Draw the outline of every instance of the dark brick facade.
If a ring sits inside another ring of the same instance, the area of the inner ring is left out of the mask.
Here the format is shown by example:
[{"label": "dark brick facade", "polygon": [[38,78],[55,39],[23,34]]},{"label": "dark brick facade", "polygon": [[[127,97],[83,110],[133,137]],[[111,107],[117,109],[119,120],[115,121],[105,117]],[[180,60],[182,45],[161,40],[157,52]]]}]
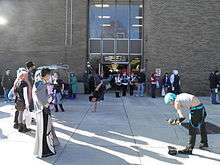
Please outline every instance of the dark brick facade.
[{"label": "dark brick facade", "polygon": [[[207,95],[209,90],[208,77],[210,72],[214,69],[220,69],[220,1],[216,0],[144,0],[144,59],[149,75],[156,68],[161,68],[163,73],[175,69],[179,70],[183,87],[183,91],[193,93],[199,95]],[[87,28],[88,0],[72,0],[72,28],[71,25],[71,0],[0,0],[0,14],[6,17],[9,22],[7,26],[0,26],[0,70],[3,72],[5,68],[10,68],[15,69],[21,66],[28,60],[32,60],[38,65],[65,63],[70,65],[70,70],[82,75],[85,70],[85,64],[87,56]],[[67,15],[67,34],[66,33],[66,2],[68,2]],[[64,41],[67,35],[66,45]],[[71,28],[72,30],[72,38],[71,35]]]},{"label": "dark brick facade", "polygon": [[145,57],[148,61],[147,65],[148,72],[151,73],[156,68],[161,68],[163,72],[170,71],[174,69],[178,69],[180,73],[183,91],[193,93],[199,95],[207,95],[209,90],[209,83],[208,79],[210,71],[216,69],[220,69],[220,1],[216,0],[171,0],[173,1],[165,0],[145,0],[145,15],[144,13],[145,19]]}]

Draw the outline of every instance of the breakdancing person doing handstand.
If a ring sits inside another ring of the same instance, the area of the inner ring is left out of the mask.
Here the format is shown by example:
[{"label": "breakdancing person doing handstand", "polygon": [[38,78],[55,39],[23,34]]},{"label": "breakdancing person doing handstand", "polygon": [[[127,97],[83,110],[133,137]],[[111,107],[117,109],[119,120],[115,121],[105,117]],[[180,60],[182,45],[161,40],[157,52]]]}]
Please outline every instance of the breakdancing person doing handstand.
[{"label": "breakdancing person doing handstand", "polygon": [[176,95],[172,93],[167,93],[164,98],[165,104],[169,104],[175,108],[178,114],[179,118],[175,119],[169,119],[168,122],[173,125],[177,125],[184,121],[186,119],[185,118],[182,113],[182,109],[183,110],[189,109],[189,139],[188,144],[183,150],[179,150],[178,153],[185,154],[192,154],[192,151],[195,145],[196,137],[196,129],[199,128],[200,130],[201,135],[201,139],[199,147],[200,149],[204,149],[208,147],[208,143],[207,136],[205,119],[207,115],[204,105],[200,102],[198,98],[193,95],[186,93],[182,93],[178,95]]},{"label": "breakdancing person doing handstand", "polygon": [[92,108],[92,112],[96,112],[97,107],[97,103],[100,101],[103,101],[105,92],[105,84],[104,86],[103,81],[101,81],[97,86],[94,92],[93,91],[93,95],[89,96],[89,101],[94,103]]}]

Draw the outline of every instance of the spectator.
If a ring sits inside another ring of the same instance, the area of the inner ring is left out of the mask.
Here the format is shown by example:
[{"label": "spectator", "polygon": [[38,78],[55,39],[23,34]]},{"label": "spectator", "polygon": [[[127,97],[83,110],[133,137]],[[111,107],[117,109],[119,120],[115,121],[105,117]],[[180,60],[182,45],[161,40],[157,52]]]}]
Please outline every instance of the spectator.
[{"label": "spectator", "polygon": [[144,72],[144,69],[141,69],[141,70],[138,74],[137,76],[138,84],[137,96],[141,96],[142,98],[144,95],[145,88],[144,90],[144,88],[146,80],[146,76]]},{"label": "spectator", "polygon": [[13,85],[13,79],[11,75],[10,74],[11,71],[9,69],[7,70],[6,71],[2,78],[1,84],[3,88],[4,92],[4,99],[5,103],[11,102],[10,101],[10,99],[8,97],[9,92]]},{"label": "spectator", "polygon": [[210,83],[211,100],[212,104],[219,104],[219,102],[217,102],[218,90],[218,86],[219,82],[218,79],[219,71],[216,70],[216,71],[210,73],[209,79]]},{"label": "spectator", "polygon": [[129,82],[130,92],[130,96],[133,96],[133,92],[135,87],[136,79],[136,75],[135,77],[134,73],[131,73],[131,74],[129,78]]},{"label": "spectator", "polygon": [[48,95],[47,90],[47,84],[49,80],[50,76],[50,69],[46,68],[42,69],[41,74],[42,80],[37,81],[34,83],[33,92],[33,96],[34,104],[36,108],[36,115],[37,125],[36,129],[35,142],[34,155],[38,156],[39,158],[46,157],[53,155],[56,153],[55,148],[55,137],[55,133],[53,129],[52,123],[51,114],[49,107],[49,105],[52,101],[52,97]]},{"label": "spectator", "polygon": [[121,85],[121,81],[122,81],[120,73],[116,76],[118,77],[115,77],[115,87],[116,85],[115,93],[117,98],[121,97],[120,96]]},{"label": "spectator", "polygon": [[180,78],[178,72],[178,70],[173,70],[173,73],[170,77],[170,81],[171,85],[172,93],[176,94],[180,94]]},{"label": "spectator", "polygon": [[126,96],[128,83],[129,81],[128,82],[128,77],[126,73],[123,73],[123,74],[121,78],[122,94],[122,96]]},{"label": "spectator", "polygon": [[171,91],[171,86],[170,79],[168,73],[165,73],[164,77],[163,75],[162,84],[162,88],[164,88],[165,94]]},{"label": "spectator", "polygon": [[75,73],[70,73],[70,85],[72,93],[72,98],[76,98],[76,94],[78,89],[77,79]]},{"label": "spectator", "polygon": [[58,112],[58,104],[62,112],[64,112],[64,109],[62,103],[64,88],[64,82],[61,78],[60,80],[58,73],[54,73],[53,75],[52,84],[54,85],[53,89],[54,99],[53,101],[55,109],[55,112]]},{"label": "spectator", "polygon": [[152,73],[150,78],[151,90],[151,96],[152,98],[156,98],[156,83],[157,85],[156,73]]}]

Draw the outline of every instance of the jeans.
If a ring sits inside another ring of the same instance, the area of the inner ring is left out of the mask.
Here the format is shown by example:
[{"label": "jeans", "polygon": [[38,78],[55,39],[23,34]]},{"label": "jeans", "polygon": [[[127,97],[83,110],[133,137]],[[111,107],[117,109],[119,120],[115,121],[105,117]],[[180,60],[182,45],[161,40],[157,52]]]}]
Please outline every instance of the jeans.
[{"label": "jeans", "polygon": [[144,83],[140,83],[139,85],[138,83],[137,95],[140,96],[144,96]]},{"label": "jeans", "polygon": [[14,96],[14,88],[10,89],[10,90],[8,94],[8,98],[11,100],[13,100]]},{"label": "jeans", "polygon": [[11,100],[8,98],[8,94],[10,90],[8,89],[4,89],[4,101],[10,102],[9,101]]},{"label": "jeans", "polygon": [[217,102],[217,97],[216,88],[212,88],[214,89],[211,89],[211,100],[212,104],[216,104]]}]

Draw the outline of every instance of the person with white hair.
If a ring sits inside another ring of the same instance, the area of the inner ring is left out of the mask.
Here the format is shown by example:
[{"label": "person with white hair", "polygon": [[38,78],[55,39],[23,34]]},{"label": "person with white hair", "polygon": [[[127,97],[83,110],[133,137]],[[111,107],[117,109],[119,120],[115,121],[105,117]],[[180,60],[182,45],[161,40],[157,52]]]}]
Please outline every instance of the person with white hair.
[{"label": "person with white hair", "polygon": [[31,130],[29,129],[27,129],[25,121],[24,117],[23,119],[24,114],[23,114],[25,109],[28,110],[29,110],[29,99],[30,85],[28,81],[28,73],[25,71],[20,71],[18,75],[16,80],[14,84],[15,103],[15,110],[16,108],[15,117],[15,123],[14,128],[18,128],[18,131],[21,132],[25,133],[26,132]]},{"label": "person with white hair", "polygon": [[173,71],[170,77],[171,88],[171,92],[176,94],[180,94],[180,77],[178,71],[179,70],[173,70]]}]

